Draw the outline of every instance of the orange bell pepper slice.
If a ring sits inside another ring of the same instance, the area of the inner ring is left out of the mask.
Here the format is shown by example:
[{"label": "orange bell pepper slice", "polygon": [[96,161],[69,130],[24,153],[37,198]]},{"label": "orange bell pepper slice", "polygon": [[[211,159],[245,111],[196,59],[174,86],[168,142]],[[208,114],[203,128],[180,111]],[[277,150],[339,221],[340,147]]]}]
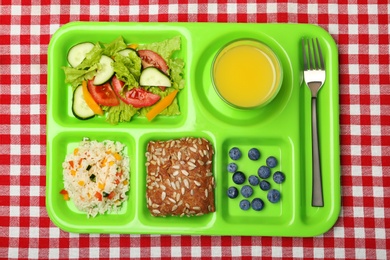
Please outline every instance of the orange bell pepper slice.
[{"label": "orange bell pepper slice", "polygon": [[150,110],[148,112],[146,115],[147,119],[150,121],[159,114],[172,103],[174,99],[179,91],[177,90],[175,90],[173,91],[165,97],[159,102]]},{"label": "orange bell pepper slice", "polygon": [[86,103],[88,103],[87,104],[95,114],[99,115],[103,115],[104,113],[100,106],[98,105],[91,95],[88,90],[87,83],[86,81],[83,81],[82,84],[83,95]]}]

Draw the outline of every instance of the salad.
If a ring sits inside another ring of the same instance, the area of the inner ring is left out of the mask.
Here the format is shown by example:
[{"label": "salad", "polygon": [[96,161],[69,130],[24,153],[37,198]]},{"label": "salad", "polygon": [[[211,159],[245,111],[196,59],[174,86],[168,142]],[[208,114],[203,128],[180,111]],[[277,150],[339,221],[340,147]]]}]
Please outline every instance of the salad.
[{"label": "salad", "polygon": [[75,45],[69,50],[67,58],[70,66],[63,67],[65,74],[65,82],[73,88],[72,113],[78,118],[84,120],[92,118],[96,115],[106,116],[106,120],[112,124],[130,121],[136,115],[144,116],[151,120],[158,115],[172,116],[180,114],[179,106],[176,98],[177,94],[184,86],[183,72],[184,68],[184,61],[173,54],[181,49],[181,40],[178,36],[159,42],[147,44],[127,44],[121,36],[110,43],[98,43],[83,42]]}]

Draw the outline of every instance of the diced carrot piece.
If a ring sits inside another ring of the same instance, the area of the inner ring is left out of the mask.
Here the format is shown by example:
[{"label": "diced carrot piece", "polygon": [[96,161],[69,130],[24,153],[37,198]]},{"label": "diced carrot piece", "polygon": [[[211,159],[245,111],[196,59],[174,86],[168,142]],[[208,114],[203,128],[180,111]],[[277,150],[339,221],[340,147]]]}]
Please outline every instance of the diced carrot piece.
[{"label": "diced carrot piece", "polygon": [[102,194],[100,192],[96,192],[95,195],[96,198],[100,201],[102,201]]},{"label": "diced carrot piece", "polygon": [[68,199],[69,201],[69,196],[68,192],[64,189],[63,188],[60,192],[61,195],[63,195],[63,199],[67,201]]},{"label": "diced carrot piece", "polygon": [[110,199],[114,198],[115,194],[115,192],[113,191],[106,197],[109,199]]},{"label": "diced carrot piece", "polygon": [[69,161],[69,165],[71,166],[72,169],[74,166],[74,162],[73,161]]}]

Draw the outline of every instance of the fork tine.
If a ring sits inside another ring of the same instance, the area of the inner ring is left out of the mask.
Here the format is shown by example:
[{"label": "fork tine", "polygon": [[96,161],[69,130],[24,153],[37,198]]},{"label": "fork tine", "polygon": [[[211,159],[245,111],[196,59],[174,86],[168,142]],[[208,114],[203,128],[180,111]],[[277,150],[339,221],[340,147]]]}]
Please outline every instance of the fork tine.
[{"label": "fork tine", "polygon": [[302,38],[302,46],[303,60],[304,70],[308,70],[308,65],[306,53],[305,44],[305,40],[306,39]]},{"label": "fork tine", "polygon": [[310,41],[308,40],[307,39],[308,52],[309,62],[310,68],[308,69],[313,70],[314,68],[313,60],[312,56],[313,56],[310,45]]},{"label": "fork tine", "polygon": [[[311,68],[314,69],[319,69],[319,66],[317,56],[318,58],[316,48],[315,43],[313,38],[312,40],[313,54],[315,67]],[[310,42],[309,43],[310,45]]]},{"label": "fork tine", "polygon": [[321,68],[319,68],[324,70],[325,68],[324,61],[322,53],[319,42],[318,38],[316,38],[318,52],[320,61]]}]

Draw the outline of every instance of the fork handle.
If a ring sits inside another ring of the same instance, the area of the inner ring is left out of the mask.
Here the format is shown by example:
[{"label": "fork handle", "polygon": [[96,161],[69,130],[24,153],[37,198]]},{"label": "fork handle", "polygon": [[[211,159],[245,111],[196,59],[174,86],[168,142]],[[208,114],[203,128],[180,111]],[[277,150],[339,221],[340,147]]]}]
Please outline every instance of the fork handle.
[{"label": "fork handle", "polygon": [[312,206],[317,207],[324,207],[323,197],[320,162],[319,150],[317,120],[317,98],[313,96],[312,101],[312,157],[313,161],[312,166]]}]

